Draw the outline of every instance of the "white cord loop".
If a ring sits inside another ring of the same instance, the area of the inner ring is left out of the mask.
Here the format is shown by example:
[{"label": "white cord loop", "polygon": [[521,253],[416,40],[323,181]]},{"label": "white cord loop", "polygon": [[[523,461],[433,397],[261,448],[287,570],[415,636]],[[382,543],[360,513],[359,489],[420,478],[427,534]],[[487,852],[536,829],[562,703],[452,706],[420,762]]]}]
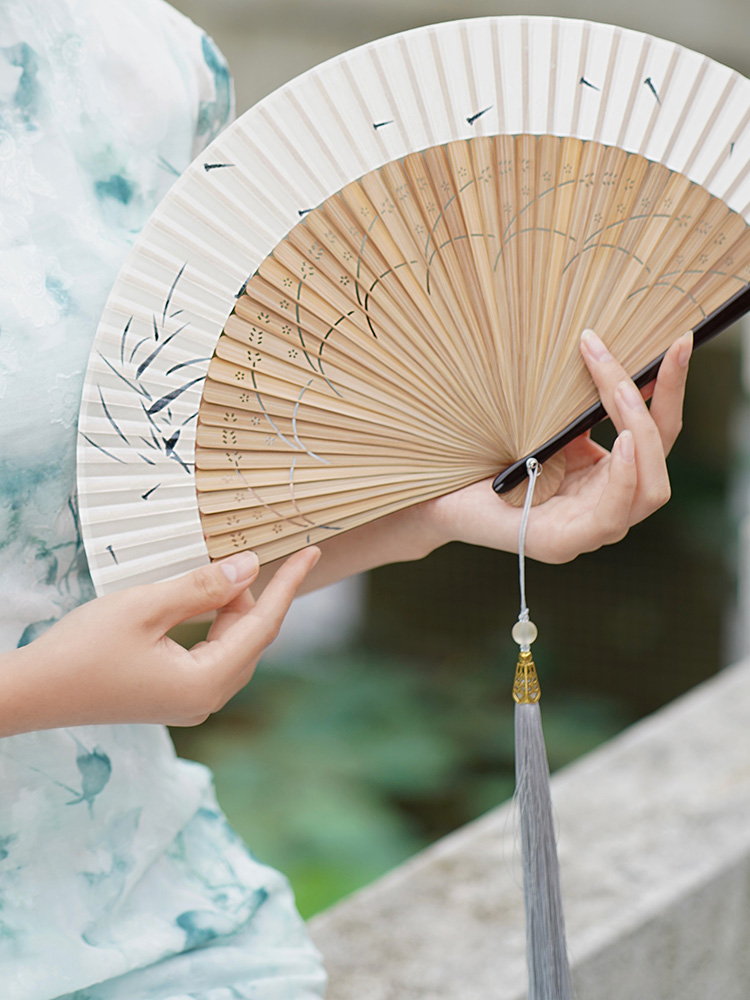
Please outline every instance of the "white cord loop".
[{"label": "white cord loop", "polygon": [[521,603],[518,621],[512,631],[514,641],[518,642],[522,652],[528,652],[537,634],[536,626],[529,619],[529,611],[526,601],[525,574],[525,545],[526,533],[536,480],[541,473],[542,467],[535,457],[530,457],[525,464],[529,478],[519,531],[518,542],[519,568],[519,582]]}]

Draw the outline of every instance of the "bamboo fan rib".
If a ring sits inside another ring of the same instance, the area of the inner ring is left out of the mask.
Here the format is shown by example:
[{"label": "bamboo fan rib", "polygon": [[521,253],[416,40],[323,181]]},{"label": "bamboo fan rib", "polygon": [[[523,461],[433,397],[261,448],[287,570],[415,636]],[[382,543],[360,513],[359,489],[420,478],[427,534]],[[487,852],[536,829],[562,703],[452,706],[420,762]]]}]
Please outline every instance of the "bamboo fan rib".
[{"label": "bamboo fan rib", "polygon": [[593,326],[632,372],[639,369],[746,283],[741,273],[750,263],[750,228],[741,217],[686,178],[639,155],[577,139],[496,136],[461,140],[392,162],[349,185],[306,216],[248,281],[218,342],[205,387],[197,434],[196,482],[208,552],[213,558],[251,547],[266,561],[372,518],[487,477],[540,446],[597,398],[577,351],[580,331]]},{"label": "bamboo fan rib", "polygon": [[[591,325],[634,373],[750,281],[750,82],[697,53],[639,33],[586,22],[548,18],[486,18],[440,25],[396,35],[333,59],[272,94],[225,131],[178,180],[139,237],[109,297],[89,364],[80,421],[79,472],[80,513],[91,571],[99,591],[165,578],[240,548],[253,547],[265,561],[401,508],[495,474],[553,437],[595,401],[594,390],[577,355],[580,331]],[[563,466],[548,460],[538,490],[555,488]]]}]

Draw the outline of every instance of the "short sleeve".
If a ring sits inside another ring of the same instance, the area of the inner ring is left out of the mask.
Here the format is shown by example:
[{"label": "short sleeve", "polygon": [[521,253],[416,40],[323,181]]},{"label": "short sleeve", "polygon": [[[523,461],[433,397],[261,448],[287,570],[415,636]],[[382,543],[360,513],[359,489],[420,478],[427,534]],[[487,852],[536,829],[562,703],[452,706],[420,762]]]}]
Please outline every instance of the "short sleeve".
[{"label": "short sleeve", "polygon": [[155,207],[190,162],[230,122],[233,110],[232,86],[226,63],[213,41],[196,25],[161,0],[0,0],[0,425],[0,649],[30,640],[76,604],[92,596],[75,510],[76,421],[87,360],[101,311],[125,257]]},{"label": "short sleeve", "polygon": [[185,64],[185,68],[191,75],[194,88],[193,97],[195,108],[195,136],[192,156],[198,155],[233,119],[235,110],[233,83],[226,60],[213,39],[186,17],[167,4],[163,4],[165,20],[165,31]]}]

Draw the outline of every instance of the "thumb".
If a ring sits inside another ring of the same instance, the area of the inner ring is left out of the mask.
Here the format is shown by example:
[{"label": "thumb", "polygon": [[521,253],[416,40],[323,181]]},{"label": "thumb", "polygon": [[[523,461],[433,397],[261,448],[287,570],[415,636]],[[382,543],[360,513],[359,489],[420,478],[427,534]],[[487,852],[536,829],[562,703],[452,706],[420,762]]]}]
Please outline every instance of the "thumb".
[{"label": "thumb", "polygon": [[245,551],[200,568],[179,578],[152,586],[149,599],[153,598],[152,605],[153,616],[158,622],[159,627],[165,631],[189,618],[224,607],[246,588],[258,576],[259,562],[256,553]]}]

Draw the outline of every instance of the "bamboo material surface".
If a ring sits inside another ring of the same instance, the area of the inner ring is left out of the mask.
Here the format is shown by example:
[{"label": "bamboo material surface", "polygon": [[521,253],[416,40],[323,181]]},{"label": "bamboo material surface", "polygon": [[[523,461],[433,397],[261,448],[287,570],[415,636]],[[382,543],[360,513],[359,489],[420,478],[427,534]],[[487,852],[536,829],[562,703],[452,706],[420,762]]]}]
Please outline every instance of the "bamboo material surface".
[{"label": "bamboo material surface", "polygon": [[[577,348],[582,329],[593,327],[630,371],[640,369],[750,279],[750,238],[745,220],[697,184],[637,154],[579,139],[523,135],[484,137],[433,147],[368,173],[309,212],[247,282],[216,346],[200,408],[196,453],[196,481],[203,529],[212,558],[250,547],[267,561],[376,517],[489,477],[548,440],[597,398]],[[539,484],[538,502],[558,488],[562,467]]]}]

